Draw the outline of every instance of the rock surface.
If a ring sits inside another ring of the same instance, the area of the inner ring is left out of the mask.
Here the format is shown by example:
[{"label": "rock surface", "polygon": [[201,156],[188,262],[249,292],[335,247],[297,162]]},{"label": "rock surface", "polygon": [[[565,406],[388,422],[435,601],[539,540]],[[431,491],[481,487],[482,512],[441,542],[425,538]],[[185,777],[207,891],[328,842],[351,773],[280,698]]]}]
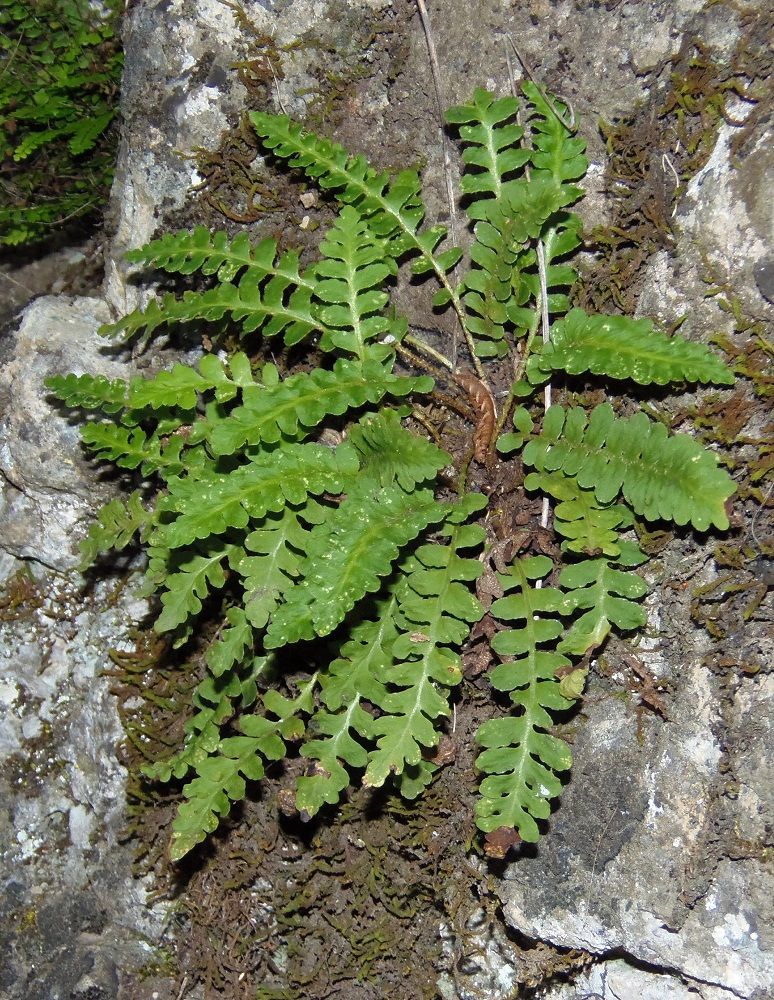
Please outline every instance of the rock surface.
[{"label": "rock surface", "polygon": [[49,398],[43,382],[48,376],[70,372],[100,374],[110,378],[127,377],[127,366],[105,353],[105,342],[97,336],[98,327],[110,318],[104,299],[50,296],[37,299],[22,313],[17,330],[10,330],[0,341],[0,518],[3,524],[0,548],[20,558],[27,558],[64,572],[78,563],[77,544],[100,505],[110,497],[110,488],[100,483],[97,469],[87,461],[81,448],[77,422],[68,419]]}]

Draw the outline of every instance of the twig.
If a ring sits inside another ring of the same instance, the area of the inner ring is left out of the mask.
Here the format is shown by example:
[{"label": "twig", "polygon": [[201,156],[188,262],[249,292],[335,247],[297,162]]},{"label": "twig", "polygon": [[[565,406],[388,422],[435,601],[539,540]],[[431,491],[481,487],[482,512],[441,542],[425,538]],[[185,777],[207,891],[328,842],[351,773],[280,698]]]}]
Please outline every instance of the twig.
[{"label": "twig", "polygon": [[277,102],[282,114],[288,115],[282,100],[279,84],[279,81],[272,62],[268,55],[264,55],[271,71],[275,86]]},{"label": "twig", "polygon": [[[457,246],[457,225],[456,202],[454,190],[449,140],[445,130],[444,109],[440,83],[440,68],[428,13],[424,0],[415,0],[424,31],[430,63],[436,101],[443,159],[444,174],[449,212],[449,237],[453,246]],[[452,361],[455,369],[457,365],[458,337],[456,327],[452,332]],[[483,371],[479,371],[480,364],[476,365],[477,359],[474,348],[464,324],[463,325],[473,361],[479,376],[483,379]]]},{"label": "twig", "polygon": [[[548,344],[550,340],[550,321],[548,309],[547,282],[544,246],[542,240],[537,240],[537,254],[541,300],[540,304],[541,310],[542,337],[544,344]],[[541,516],[541,526],[547,529],[550,513],[550,500],[544,495]],[[550,379],[546,384],[544,390],[544,409],[546,413],[552,404],[552,389]]]},{"label": "twig", "polygon": [[423,340],[416,338],[407,333],[403,338],[403,342],[423,352],[451,371],[455,371],[456,365],[442,354],[433,348]]}]

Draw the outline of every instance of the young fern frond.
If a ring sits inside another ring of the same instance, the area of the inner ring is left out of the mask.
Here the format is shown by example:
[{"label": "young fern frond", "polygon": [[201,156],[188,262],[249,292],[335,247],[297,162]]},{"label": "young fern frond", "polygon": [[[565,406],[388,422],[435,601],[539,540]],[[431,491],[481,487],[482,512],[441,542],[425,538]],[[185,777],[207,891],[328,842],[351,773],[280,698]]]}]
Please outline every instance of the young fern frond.
[{"label": "young fern frond", "polygon": [[392,648],[398,635],[396,622],[398,574],[385,585],[385,595],[374,602],[374,617],[354,622],[349,632],[349,638],[341,647],[338,655],[321,673],[321,706],[310,720],[308,728],[309,739],[301,747],[302,756],[317,763],[312,772],[297,781],[296,805],[302,815],[313,816],[326,804],[335,805],[352,779],[347,767],[364,770],[368,762],[368,746],[374,738],[374,715],[364,705],[380,706],[387,703],[388,689],[381,678],[388,675],[393,661]]},{"label": "young fern frond", "polygon": [[80,568],[85,569],[94,563],[98,556],[113,550],[119,551],[125,548],[135,537],[138,533],[142,534],[152,521],[153,513],[142,505],[142,492],[135,489],[125,502],[118,498],[111,500],[101,508],[95,522],[91,524],[85,538],[80,545],[81,562]]}]

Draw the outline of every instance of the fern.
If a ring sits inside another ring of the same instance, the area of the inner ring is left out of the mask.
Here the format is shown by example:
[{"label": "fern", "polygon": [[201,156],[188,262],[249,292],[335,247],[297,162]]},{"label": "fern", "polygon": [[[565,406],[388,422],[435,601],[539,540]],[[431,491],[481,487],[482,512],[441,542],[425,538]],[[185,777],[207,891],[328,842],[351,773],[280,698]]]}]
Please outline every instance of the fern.
[{"label": "fern", "polygon": [[524,450],[524,461],[542,471],[561,470],[576,477],[580,487],[593,489],[598,501],[608,504],[621,493],[635,512],[650,520],[671,520],[680,525],[690,522],[698,530],[707,530],[711,523],[722,530],[730,525],[724,504],[734,491],[734,485],[713,455],[685,433],[669,436],[665,427],[652,421],[641,411],[626,419],[615,417],[612,405],[604,403],[594,409],[589,417],[582,408],[564,409],[557,405],[548,410],[541,435],[528,443]]},{"label": "fern", "polygon": [[534,582],[546,576],[554,568],[546,556],[533,556],[518,560],[500,580],[504,588],[514,593],[493,603],[491,613],[502,621],[522,623],[520,628],[499,632],[492,641],[493,651],[512,658],[491,671],[491,681],[495,689],[508,692],[518,714],[490,720],[480,727],[476,739],[485,748],[476,761],[477,768],[486,775],[481,784],[481,798],[477,806],[478,827],[487,833],[502,828],[515,829],[524,841],[538,840],[539,832],[536,820],[545,820],[550,814],[550,800],[560,794],[561,784],[558,775],[571,767],[571,754],[566,744],[546,731],[553,726],[552,712],[571,709],[573,702],[561,694],[557,671],[570,667],[570,660],[554,648],[544,648],[562,635],[563,627],[557,616],[561,599],[560,591],[550,587],[534,588]]},{"label": "fern", "polygon": [[733,383],[733,376],[723,364],[702,347],[678,337],[669,337],[655,332],[650,319],[634,320],[619,316],[589,316],[579,309],[573,309],[566,317],[554,325],[551,341],[537,357],[537,365],[543,372],[564,371],[570,374],[591,373],[617,379],[627,379],[643,385],[654,383],[662,385],[683,380],[727,385]]},{"label": "fern", "polygon": [[[84,412],[83,444],[140,481],[126,504],[114,499],[103,509],[82,546],[85,561],[139,538],[148,555],[143,592],[159,598],[155,628],[179,648],[212,622],[217,631],[196,665],[199,672],[183,744],[170,758],[146,766],[149,779],[186,781],[169,853],[178,860],[214,830],[270,762],[297,751],[308,765],[297,781],[296,806],[305,820],[341,800],[354,779],[371,788],[391,782],[406,799],[416,797],[435,775],[434,751],[448,723],[452,692],[464,688],[461,655],[491,596],[491,579],[475,591],[497,519],[486,494],[519,487],[553,498],[557,559],[529,552],[545,545],[535,526],[499,583],[503,592],[480,631],[501,661],[490,672],[492,686],[510,697],[510,713],[489,719],[477,732],[481,786],[475,821],[482,832],[536,841],[572,761],[559,724],[581,696],[590,658],[614,630],[625,635],[644,625],[645,582],[635,569],[646,559],[630,535],[637,517],[723,530],[734,485],[715,457],[687,434],[671,434],[640,412],[616,417],[617,406],[539,408],[532,397],[549,378],[561,394],[564,376],[647,385],[691,382],[731,384],[730,371],[705,347],[655,332],[650,321],[569,310],[581,221],[572,211],[586,167],[583,141],[568,125],[563,103],[527,83],[521,100],[476,90],[471,102],[448,112],[464,144],[462,190],[474,237],[458,281],[449,274],[462,260],[439,226],[426,226],[419,177],[412,169],[392,176],[283,116],[251,115],[261,143],[283,164],[302,170],[340,205],[320,243],[318,258],[302,269],[298,252],[202,229],[162,236],[129,255],[135,263],[181,275],[203,274],[211,287],[169,294],[104,330],[110,335],[147,337],[164,324],[209,323],[211,336],[232,331],[249,340],[249,353],[207,354],[198,363],[127,382],[72,375],[48,379],[47,386],[66,405]],[[418,352],[450,366],[437,346],[407,339],[408,320],[394,312],[389,298],[403,260],[410,260],[414,276],[434,278],[436,307],[451,305],[463,327],[471,365],[452,370],[450,383],[474,419],[463,429],[448,412],[449,393],[434,394],[433,379],[414,370]],[[268,359],[276,336],[295,349],[285,377]],[[485,492],[469,492],[466,473],[475,460]],[[545,307],[554,323],[548,343],[536,338]],[[509,464],[495,476],[491,459],[494,445]],[[506,369],[516,374],[498,395],[495,380]],[[508,366],[485,361],[508,356]]]}]

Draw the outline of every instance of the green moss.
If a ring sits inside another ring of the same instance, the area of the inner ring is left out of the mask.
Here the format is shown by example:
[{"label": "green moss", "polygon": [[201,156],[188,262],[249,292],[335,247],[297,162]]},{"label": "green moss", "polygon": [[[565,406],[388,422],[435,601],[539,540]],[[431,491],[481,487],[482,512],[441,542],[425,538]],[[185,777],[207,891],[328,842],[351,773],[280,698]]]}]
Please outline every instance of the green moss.
[{"label": "green moss", "polygon": [[46,238],[77,217],[82,220],[95,216],[106,199],[112,177],[117,133],[109,127],[115,115],[123,56],[116,30],[124,6],[117,0],[106,2],[107,16],[101,18],[85,0],[0,0],[0,185],[0,247],[30,243]]}]

